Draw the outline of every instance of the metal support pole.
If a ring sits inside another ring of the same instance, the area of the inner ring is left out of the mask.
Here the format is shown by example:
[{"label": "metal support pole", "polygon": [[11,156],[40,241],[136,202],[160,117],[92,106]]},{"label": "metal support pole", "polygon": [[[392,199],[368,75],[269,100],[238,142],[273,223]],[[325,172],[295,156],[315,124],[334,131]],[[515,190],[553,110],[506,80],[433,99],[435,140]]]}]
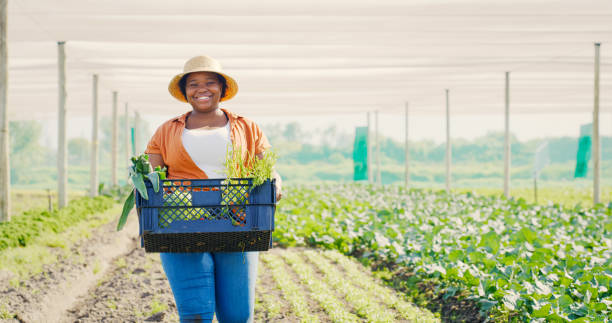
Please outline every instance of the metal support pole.
[{"label": "metal support pole", "polygon": [[376,179],[376,183],[378,184],[382,184],[381,173],[380,149],[379,134],[378,109],[375,112],[375,131],[376,153],[377,170]]},{"label": "metal support pole", "polygon": [[129,123],[128,103],[126,101],[125,106],[125,138],[124,142],[125,146],[125,159],[126,181],[129,176],[129,170],[128,170],[130,163],[130,141],[131,133]]},{"label": "metal support pole", "polygon": [[593,177],[593,198],[594,204],[600,203],[600,163],[601,159],[600,152],[599,109],[599,99],[600,77],[600,43],[595,43],[595,63],[594,96],[593,126],[593,170],[594,168]]},{"label": "metal support pole", "polygon": [[139,133],[140,129],[140,116],[138,111],[135,111],[134,130],[134,144],[135,148],[134,150],[136,155],[140,155],[141,154],[140,147],[140,137]]},{"label": "metal support pole", "polygon": [[98,195],[98,167],[99,145],[99,120],[98,97],[98,75],[94,73],[93,78],[93,86],[92,119],[93,123],[92,124],[91,158],[90,181],[90,196],[94,197]]},{"label": "metal support pole", "polygon": [[446,191],[450,193],[451,179],[451,153],[450,130],[450,119],[449,96],[449,89],[445,89],[446,95],[446,159]]},{"label": "metal support pole", "polygon": [[369,184],[374,182],[373,173],[373,166],[372,145],[372,133],[371,128],[372,130],[370,112],[367,112],[367,125],[368,129],[367,144],[367,160],[368,180]]},{"label": "metal support pole", "polygon": [[410,180],[409,165],[410,156],[409,147],[409,104],[407,101],[405,104],[405,187],[409,189],[409,178]]},{"label": "metal support pole", "polygon": [[58,41],[58,95],[59,99],[58,106],[58,160],[57,164],[58,170],[58,208],[62,208],[67,205],[67,152],[66,129],[66,99],[67,95],[66,88],[66,68],[65,45],[65,41]]},{"label": "metal support pole", "polygon": [[117,91],[113,91],[113,96],[112,119],[112,132],[111,155],[111,185],[114,187],[118,185],[117,174],[117,161],[118,147],[117,149],[118,141],[118,120]]},{"label": "metal support pole", "polygon": [[537,188],[537,176],[534,176],[534,199],[536,205],[538,203]]},{"label": "metal support pole", "polygon": [[10,152],[9,137],[9,127],[7,102],[8,86],[8,73],[7,36],[7,6],[8,0],[0,0],[0,222],[10,221],[10,165],[9,156]]},{"label": "metal support pole", "polygon": [[511,156],[510,128],[509,121],[509,72],[505,72],[505,130],[504,153],[504,196],[509,199],[510,193],[510,178]]}]

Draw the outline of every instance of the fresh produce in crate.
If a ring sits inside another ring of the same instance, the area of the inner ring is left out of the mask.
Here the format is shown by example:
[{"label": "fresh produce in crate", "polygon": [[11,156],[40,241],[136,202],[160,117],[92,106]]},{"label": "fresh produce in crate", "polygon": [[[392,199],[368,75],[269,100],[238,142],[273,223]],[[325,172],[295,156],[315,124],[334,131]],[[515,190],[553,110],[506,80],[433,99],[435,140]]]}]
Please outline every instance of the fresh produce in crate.
[{"label": "fresh produce in crate", "polygon": [[[272,179],[276,154],[270,152],[257,156],[247,155],[243,156],[240,149],[234,148],[227,153],[224,165],[226,178],[216,179],[165,179],[165,170],[152,171],[147,156],[136,157],[131,172],[134,189],[133,194],[126,201],[125,210],[120,221],[121,227],[125,222],[125,218],[134,205],[138,208],[141,242],[146,252],[211,252],[262,251],[270,249],[274,227],[274,215],[276,200],[275,180]],[[144,193],[138,188],[145,188]]]},{"label": "fresh produce in crate", "polygon": [[134,189],[139,190],[138,191],[144,199],[148,199],[147,190],[145,184],[145,178],[151,182],[155,192],[159,192],[159,186],[160,180],[166,179],[166,173],[167,169],[158,166],[153,170],[150,164],[148,155],[143,154],[137,157],[135,156],[131,158],[132,164],[129,168],[129,176],[133,186],[133,189],[124,202],[123,209],[117,225],[117,231],[120,231],[126,223],[128,215],[135,205],[135,194]]}]

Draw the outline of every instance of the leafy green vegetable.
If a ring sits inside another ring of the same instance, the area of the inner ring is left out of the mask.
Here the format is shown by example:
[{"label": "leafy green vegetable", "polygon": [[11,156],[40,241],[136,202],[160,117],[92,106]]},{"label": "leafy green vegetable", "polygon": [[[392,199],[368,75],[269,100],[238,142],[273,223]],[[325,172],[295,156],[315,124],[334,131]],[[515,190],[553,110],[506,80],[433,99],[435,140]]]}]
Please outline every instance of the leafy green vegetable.
[{"label": "leafy green vegetable", "polygon": [[133,189],[128,196],[123,206],[122,214],[117,225],[117,231],[120,231],[123,227],[127,221],[127,216],[135,204],[135,195]]},{"label": "leafy green vegetable", "polygon": [[[149,180],[152,184],[153,188],[156,193],[159,192],[159,187],[160,179],[165,179],[166,167],[162,168],[158,166],[153,170],[149,162],[148,155],[143,154],[137,157],[135,156],[131,157],[132,164],[129,169],[130,178],[134,189],[139,190],[138,191],[144,199],[148,200],[148,195],[145,183],[145,179]],[[127,221],[127,217],[135,204],[135,195],[133,189],[132,192],[126,199],[124,203],[123,209],[117,225],[117,231],[121,230]]]}]

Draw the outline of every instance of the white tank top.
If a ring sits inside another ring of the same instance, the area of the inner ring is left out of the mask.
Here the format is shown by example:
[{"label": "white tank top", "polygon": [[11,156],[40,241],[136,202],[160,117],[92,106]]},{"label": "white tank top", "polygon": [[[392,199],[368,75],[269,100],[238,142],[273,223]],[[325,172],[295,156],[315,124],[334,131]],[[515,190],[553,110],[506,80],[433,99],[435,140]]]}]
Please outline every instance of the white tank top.
[{"label": "white tank top", "polygon": [[230,137],[229,120],[225,126],[213,129],[202,128],[194,129],[184,129],[182,136],[182,142],[188,154],[198,167],[204,171],[209,178],[225,178],[224,166],[224,162],[228,147],[231,149],[231,141]]}]

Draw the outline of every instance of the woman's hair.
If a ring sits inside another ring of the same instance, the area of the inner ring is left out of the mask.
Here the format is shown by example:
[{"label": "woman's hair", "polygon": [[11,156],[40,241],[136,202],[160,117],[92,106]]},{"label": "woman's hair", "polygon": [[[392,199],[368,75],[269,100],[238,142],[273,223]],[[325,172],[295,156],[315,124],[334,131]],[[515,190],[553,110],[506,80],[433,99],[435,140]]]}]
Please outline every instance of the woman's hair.
[{"label": "woman's hair", "polygon": [[[218,80],[221,84],[221,98],[225,97],[225,93],[227,88],[227,83],[225,78],[221,75],[217,73],[213,73],[217,76]],[[181,92],[186,100],[187,100],[186,91],[186,79],[189,74],[189,73],[185,75],[180,79],[178,84]]]}]

